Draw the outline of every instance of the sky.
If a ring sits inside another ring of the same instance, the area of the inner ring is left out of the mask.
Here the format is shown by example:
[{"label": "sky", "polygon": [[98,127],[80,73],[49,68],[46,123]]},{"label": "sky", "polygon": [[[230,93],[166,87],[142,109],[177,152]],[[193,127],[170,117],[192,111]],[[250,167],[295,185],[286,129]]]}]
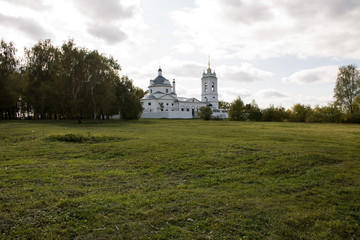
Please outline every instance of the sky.
[{"label": "sky", "polygon": [[74,39],[77,46],[99,51],[107,56],[115,57],[122,68],[120,74],[133,79],[135,85],[147,90],[150,79],[156,78],[159,65],[162,69],[163,76],[170,80],[175,79],[178,96],[200,98],[202,73],[207,67],[209,58],[212,69],[217,73],[219,99],[230,102],[239,97],[247,104],[254,100],[262,109],[271,105],[290,108],[297,103],[314,106],[318,105],[322,106],[334,101],[333,92],[339,67],[351,64],[360,65],[360,0],[313,0],[312,2],[300,0],[104,0],[0,0],[0,37],[7,42],[13,41],[18,51],[16,56],[23,57],[24,48],[30,48],[40,40],[51,39],[54,45],[60,46],[69,39]]}]

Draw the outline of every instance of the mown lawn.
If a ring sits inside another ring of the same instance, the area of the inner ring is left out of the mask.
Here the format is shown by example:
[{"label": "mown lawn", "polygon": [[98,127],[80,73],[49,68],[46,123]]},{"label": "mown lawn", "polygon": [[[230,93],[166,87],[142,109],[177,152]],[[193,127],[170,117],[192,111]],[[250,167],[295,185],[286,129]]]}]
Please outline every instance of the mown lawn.
[{"label": "mown lawn", "polygon": [[80,124],[70,121],[0,121],[0,238],[7,239],[239,239],[360,239],[360,125],[281,123],[267,123],[189,120],[156,120],[124,121],[111,120],[97,124],[90,122]]}]

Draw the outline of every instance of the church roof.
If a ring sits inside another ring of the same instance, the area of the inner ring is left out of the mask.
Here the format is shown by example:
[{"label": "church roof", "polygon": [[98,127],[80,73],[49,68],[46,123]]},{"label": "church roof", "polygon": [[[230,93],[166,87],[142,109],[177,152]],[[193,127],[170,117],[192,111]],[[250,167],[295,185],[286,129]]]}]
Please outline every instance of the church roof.
[{"label": "church roof", "polygon": [[156,99],[156,98],[153,94],[149,94],[143,97],[145,98],[142,99]]},{"label": "church roof", "polygon": [[167,79],[162,76],[157,76],[154,80],[154,84],[161,85],[171,85]]},{"label": "church roof", "polygon": [[160,85],[164,85],[172,87],[171,86],[170,81],[164,77],[162,75],[162,70],[160,67],[158,70],[158,75],[155,79],[150,81],[150,86]]}]

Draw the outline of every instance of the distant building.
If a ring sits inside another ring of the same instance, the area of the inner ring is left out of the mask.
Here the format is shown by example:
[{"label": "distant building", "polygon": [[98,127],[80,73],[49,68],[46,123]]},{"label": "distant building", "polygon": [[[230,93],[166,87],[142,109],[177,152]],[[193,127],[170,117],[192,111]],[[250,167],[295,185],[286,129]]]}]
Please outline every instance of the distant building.
[{"label": "distant building", "polygon": [[207,71],[203,73],[201,80],[202,90],[201,97],[201,101],[195,98],[178,97],[176,93],[176,84],[174,79],[171,86],[171,84],[169,80],[163,77],[161,68],[158,69],[158,75],[155,79],[151,80],[148,89],[148,94],[144,96],[141,100],[144,109],[141,118],[180,118],[185,119],[196,118],[201,107],[208,106],[212,108],[214,117],[224,118],[228,118],[227,110],[220,110],[218,100],[218,87],[216,73],[211,70],[209,62]]}]

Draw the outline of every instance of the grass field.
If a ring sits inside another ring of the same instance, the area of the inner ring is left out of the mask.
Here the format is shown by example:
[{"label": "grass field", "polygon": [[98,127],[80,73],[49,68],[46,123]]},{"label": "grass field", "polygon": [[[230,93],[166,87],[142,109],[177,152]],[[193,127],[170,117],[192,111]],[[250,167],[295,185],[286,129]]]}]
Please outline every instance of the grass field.
[{"label": "grass field", "polygon": [[238,122],[225,121],[177,120],[158,120],[122,121],[110,120],[100,124],[89,123],[79,124],[69,121],[0,121],[0,239],[239,239],[360,239],[360,125]]}]

